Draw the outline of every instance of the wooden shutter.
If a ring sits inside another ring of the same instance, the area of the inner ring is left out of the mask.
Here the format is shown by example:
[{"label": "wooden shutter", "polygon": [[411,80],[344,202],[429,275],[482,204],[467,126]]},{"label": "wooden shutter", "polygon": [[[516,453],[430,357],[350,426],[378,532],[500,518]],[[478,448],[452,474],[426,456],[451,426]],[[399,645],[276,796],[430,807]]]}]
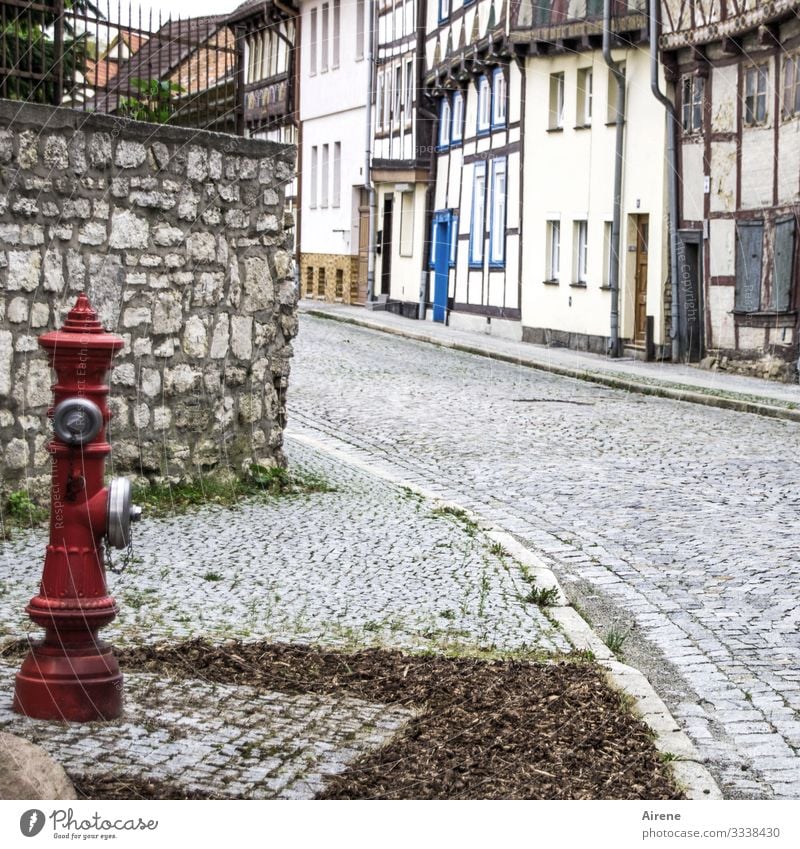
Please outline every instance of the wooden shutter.
[{"label": "wooden shutter", "polygon": [[795,231],[795,221],[793,217],[776,223],[775,234],[775,247],[773,291],[774,307],[778,312],[786,311],[790,309],[793,278]]},{"label": "wooden shutter", "polygon": [[735,310],[741,312],[755,312],[760,309],[761,293],[761,282],[763,247],[763,221],[745,221],[736,223],[736,259]]}]

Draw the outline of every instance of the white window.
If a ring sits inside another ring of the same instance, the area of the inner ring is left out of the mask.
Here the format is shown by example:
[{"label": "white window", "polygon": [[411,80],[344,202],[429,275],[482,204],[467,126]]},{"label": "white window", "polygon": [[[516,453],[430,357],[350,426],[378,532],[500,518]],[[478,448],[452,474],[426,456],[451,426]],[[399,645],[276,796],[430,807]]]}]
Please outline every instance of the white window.
[{"label": "white window", "polygon": [[585,220],[575,221],[575,244],[576,248],[575,263],[575,282],[585,284],[587,279],[588,239],[588,222]]},{"label": "white window", "polygon": [[702,77],[684,76],[681,92],[682,104],[682,127],[684,132],[688,134],[702,131],[703,125],[704,87],[705,81]]},{"label": "white window", "polygon": [[450,102],[446,96],[441,99],[440,110],[439,139],[439,146],[444,147],[448,146],[450,142],[451,114]]},{"label": "white window", "polygon": [[399,123],[401,106],[402,86],[402,68],[398,65],[394,71],[393,111],[393,120]]},{"label": "white window", "polygon": [[364,58],[364,45],[365,23],[365,9],[366,7],[365,0],[357,0],[356,5],[356,59],[360,60]]},{"label": "white window", "polygon": [[482,265],[484,252],[485,222],[486,162],[479,162],[474,165],[472,202],[471,211],[470,242],[470,253],[469,260],[471,265]]},{"label": "white window", "polygon": [[463,92],[458,91],[453,94],[452,107],[452,126],[451,141],[454,143],[463,140],[464,104]]},{"label": "white window", "polygon": [[312,146],[311,151],[310,198],[310,208],[317,208],[318,163],[318,146]]},{"label": "white window", "polygon": [[450,0],[438,0],[438,18],[440,23],[447,19],[450,13]]},{"label": "white window", "polygon": [[549,110],[549,129],[562,129],[564,122],[564,73],[556,73],[550,75]]},{"label": "white window", "polygon": [[310,14],[310,46],[309,50],[310,54],[310,75],[315,75],[317,71],[318,33],[317,32],[317,8],[312,8]]},{"label": "white window", "polygon": [[478,88],[478,123],[477,128],[479,132],[489,132],[491,121],[491,88],[488,80],[484,75],[479,79]]},{"label": "white window", "polygon": [[578,110],[576,122],[578,126],[590,126],[592,121],[593,93],[593,72],[591,68],[585,68],[578,71],[578,85],[577,96]]},{"label": "white window", "polygon": [[325,143],[322,147],[321,178],[321,201],[320,205],[324,208],[328,206],[329,200],[329,145]]},{"label": "white window", "polygon": [[383,127],[384,95],[384,75],[382,71],[379,71],[377,75],[376,86],[376,113],[375,118],[377,131],[381,131]]},{"label": "white window", "polygon": [[413,61],[407,61],[406,66],[405,104],[405,118],[407,123],[411,122],[413,108],[415,97],[415,88],[413,72]]},{"label": "white window", "polygon": [[783,114],[786,119],[800,113],[800,55],[796,54],[786,58],[784,68],[783,107]]},{"label": "white window", "polygon": [[332,68],[338,68],[340,63],[340,40],[341,20],[340,0],[333,0],[333,27],[332,50]]},{"label": "white window", "polygon": [[505,261],[506,194],[506,160],[505,158],[492,161],[491,202],[490,225],[490,251],[489,260],[491,265],[502,265]]},{"label": "white window", "polygon": [[492,101],[493,105],[492,120],[493,126],[501,126],[506,124],[506,80],[505,75],[501,69],[495,69],[493,76],[493,88]]},{"label": "white window", "polygon": [[328,71],[328,55],[329,33],[329,3],[323,3],[321,9],[321,56],[320,67],[322,72]]},{"label": "white window", "polygon": [[561,245],[560,220],[551,220],[547,222],[547,254],[546,281],[558,281],[560,278],[560,253]]},{"label": "white window", "polygon": [[769,73],[767,64],[746,68],[745,76],[744,124],[748,126],[764,124],[767,118],[767,89]]},{"label": "white window", "polygon": [[333,153],[333,176],[332,199],[332,206],[336,208],[340,207],[341,201],[341,142],[335,142]]},{"label": "white window", "polygon": [[611,278],[612,254],[611,246],[612,240],[612,222],[608,221],[604,223],[603,261],[603,286],[609,287]]},{"label": "white window", "polygon": [[[618,113],[618,85],[616,77],[609,68],[608,75],[608,100],[607,123],[612,124],[617,123]],[[618,63],[623,76],[626,71],[624,63]]]}]

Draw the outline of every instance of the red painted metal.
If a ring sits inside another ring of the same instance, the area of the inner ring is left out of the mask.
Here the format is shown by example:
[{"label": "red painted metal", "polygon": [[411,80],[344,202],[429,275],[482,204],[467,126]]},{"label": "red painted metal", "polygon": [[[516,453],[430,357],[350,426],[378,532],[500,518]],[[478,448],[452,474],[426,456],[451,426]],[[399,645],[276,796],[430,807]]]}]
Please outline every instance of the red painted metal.
[{"label": "red painted metal", "polygon": [[54,406],[68,398],[84,398],[94,402],[103,414],[103,425],[97,435],[84,445],[70,445],[55,436],[49,445],[52,461],[52,480],[50,532],[40,590],[25,609],[33,621],[45,629],[44,639],[33,644],[16,678],[13,710],[34,718],[78,722],[119,717],[122,711],[122,676],[110,645],[98,640],[97,630],[111,622],[119,610],[107,590],[103,552],[108,492],[104,484],[104,463],[112,448],[106,440],[106,425],[110,417],[107,405],[108,386],[105,382],[115,352],[124,346],[123,338],[105,332],[85,294],[81,293],[61,329],[41,335],[38,343],[45,349],[58,380],[54,386]]}]

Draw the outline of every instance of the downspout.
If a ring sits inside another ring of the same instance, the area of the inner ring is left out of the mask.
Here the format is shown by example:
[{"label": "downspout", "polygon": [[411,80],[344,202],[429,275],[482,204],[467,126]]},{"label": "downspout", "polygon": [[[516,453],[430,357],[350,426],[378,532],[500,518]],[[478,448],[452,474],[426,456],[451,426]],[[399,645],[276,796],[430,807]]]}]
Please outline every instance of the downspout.
[{"label": "downspout", "polygon": [[[428,178],[428,184],[426,188],[424,246],[423,252],[419,294],[418,319],[423,321],[426,315],[428,287],[430,276],[432,242],[430,237],[433,217],[434,200],[437,160],[435,151],[431,151]],[[430,147],[434,147],[434,140],[438,138],[438,114],[425,108],[418,100],[417,115],[430,119],[431,125]]]},{"label": "downspout", "polygon": [[680,319],[678,298],[679,292],[679,280],[678,265],[679,243],[678,226],[679,222],[678,191],[677,133],[678,114],[673,102],[659,89],[657,40],[661,22],[660,0],[650,0],[651,89],[655,97],[666,108],[667,126],[667,151],[669,236],[671,295],[671,325],[670,329],[672,362],[680,362],[680,352],[679,323]]},{"label": "downspout", "polygon": [[606,63],[616,80],[617,88],[616,133],[613,214],[610,250],[612,259],[609,276],[609,286],[611,292],[610,334],[609,355],[614,358],[620,357],[619,316],[619,278],[620,256],[621,195],[622,187],[624,138],[625,104],[625,75],[618,64],[612,59],[610,42],[611,8],[611,0],[604,0],[604,7],[602,53]]},{"label": "downspout", "polygon": [[366,133],[364,176],[364,187],[368,194],[369,204],[367,282],[367,306],[374,300],[376,243],[376,195],[371,172],[372,146],[372,111],[374,64],[375,18],[375,3],[365,0],[369,16],[369,33],[366,57],[367,71]]}]

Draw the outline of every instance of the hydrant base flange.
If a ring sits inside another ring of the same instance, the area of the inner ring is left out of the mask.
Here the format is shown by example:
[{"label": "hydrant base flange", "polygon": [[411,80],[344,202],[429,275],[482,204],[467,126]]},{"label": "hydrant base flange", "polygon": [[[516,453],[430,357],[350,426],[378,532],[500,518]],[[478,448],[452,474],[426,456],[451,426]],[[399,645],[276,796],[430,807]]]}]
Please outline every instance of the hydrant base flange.
[{"label": "hydrant base flange", "polygon": [[123,706],[122,675],[110,645],[99,641],[85,649],[53,647],[42,643],[33,643],[30,651],[17,675],[13,707],[14,711],[35,719],[81,722],[115,719],[121,717]]}]

